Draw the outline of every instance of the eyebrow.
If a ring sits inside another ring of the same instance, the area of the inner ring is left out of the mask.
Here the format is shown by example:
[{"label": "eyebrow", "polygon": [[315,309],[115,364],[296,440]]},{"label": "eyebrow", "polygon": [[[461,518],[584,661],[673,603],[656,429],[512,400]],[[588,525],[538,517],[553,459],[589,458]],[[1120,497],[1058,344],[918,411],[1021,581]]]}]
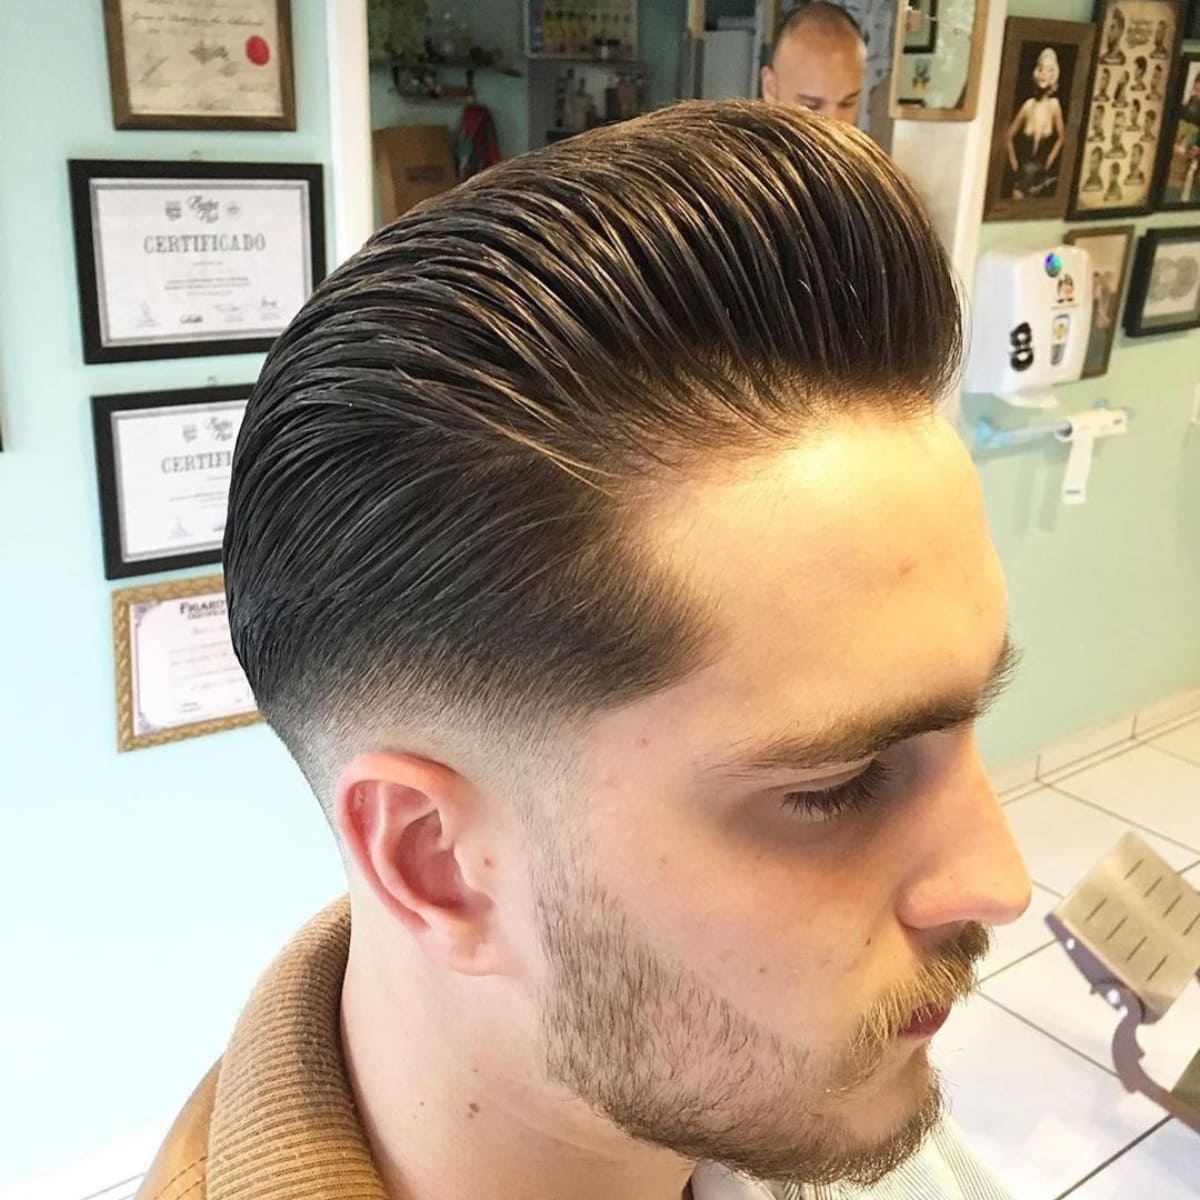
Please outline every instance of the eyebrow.
[{"label": "eyebrow", "polygon": [[[795,98],[796,102],[807,106],[816,105],[824,105],[826,97],[802,94],[797,94]],[[840,106],[859,101],[862,93],[860,88],[859,91],[849,94],[838,101],[833,102]]]},{"label": "eyebrow", "polygon": [[708,769],[722,775],[741,776],[784,770],[806,770],[858,761],[879,754],[896,744],[921,735],[948,730],[978,720],[1012,681],[1021,655],[1007,634],[983,688],[977,693],[917,702],[885,716],[861,716],[830,723],[824,730],[799,734],[783,733],[754,744],[737,746],[734,757]]}]

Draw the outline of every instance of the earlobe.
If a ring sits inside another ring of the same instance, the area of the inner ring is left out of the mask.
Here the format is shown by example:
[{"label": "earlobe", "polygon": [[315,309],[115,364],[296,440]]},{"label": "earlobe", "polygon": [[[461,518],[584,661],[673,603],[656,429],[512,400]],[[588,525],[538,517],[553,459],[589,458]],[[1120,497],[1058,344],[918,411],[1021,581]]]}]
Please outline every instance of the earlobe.
[{"label": "earlobe", "polygon": [[467,884],[459,861],[463,831],[471,816],[466,782],[446,767],[412,756],[378,754],[361,756],[346,766],[338,785],[333,816],[350,864],[385,911],[432,954],[456,970],[481,974],[491,969],[486,945],[493,927],[491,898]]}]

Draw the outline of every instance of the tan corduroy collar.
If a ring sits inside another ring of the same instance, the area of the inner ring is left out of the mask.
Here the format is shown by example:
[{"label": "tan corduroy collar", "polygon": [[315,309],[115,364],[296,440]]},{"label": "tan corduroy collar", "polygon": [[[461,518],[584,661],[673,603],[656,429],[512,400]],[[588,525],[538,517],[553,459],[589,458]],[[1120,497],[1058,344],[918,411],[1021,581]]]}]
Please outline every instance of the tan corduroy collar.
[{"label": "tan corduroy collar", "polygon": [[[350,941],[350,906],[345,897],[320,913],[301,930],[262,977],[241,1016],[220,1065],[208,1131],[204,1200],[389,1200],[373,1160],[350,1087],[341,1046],[340,1003]],[[702,1166],[692,1181],[696,1200],[769,1200],[777,1194],[764,1185],[741,1180],[717,1167]],[[151,1194],[176,1200],[196,1194],[197,1182],[189,1182],[198,1165],[195,1161]]]},{"label": "tan corduroy collar", "polygon": [[350,941],[350,910],[347,898],[328,907],[305,926],[263,976],[242,1014],[222,1062],[210,1128],[207,1173],[207,1200],[388,1200],[369,1149],[346,1074],[340,1035],[340,1000]]}]

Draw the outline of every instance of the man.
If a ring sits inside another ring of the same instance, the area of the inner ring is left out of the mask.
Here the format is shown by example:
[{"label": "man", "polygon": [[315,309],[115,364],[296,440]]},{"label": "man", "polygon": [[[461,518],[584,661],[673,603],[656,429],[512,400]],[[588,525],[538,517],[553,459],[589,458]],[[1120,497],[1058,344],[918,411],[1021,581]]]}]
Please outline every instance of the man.
[{"label": "man", "polygon": [[1150,57],[1157,59],[1166,59],[1170,57],[1170,50],[1166,43],[1168,27],[1166,20],[1159,20],[1155,29],[1154,44]]},{"label": "man", "polygon": [[851,123],[857,119],[864,82],[866,47],[857,24],[843,9],[824,0],[807,0],[786,12],[779,23],[771,48],[769,62],[761,68],[761,92],[763,100],[802,106],[823,116]]},{"label": "man", "polygon": [[1005,588],[969,455],[934,406],[959,365],[961,318],[949,263],[910,186],[862,134],[789,108],[751,103],[681,105],[505,162],[399,218],[324,282],[273,346],[244,415],[230,493],[225,558],[232,639],[262,711],[296,758],[329,816],[348,868],[350,898],[318,917],[264,976],[220,1062],[188,1105],[141,1191],[160,1200],[292,1200],[319,1195],[377,1200],[727,1200],[810,1195],[815,1184],[895,1178],[933,1198],[947,1175],[973,1200],[999,1196],[943,1122],[926,1044],[970,983],[990,925],[1017,917],[1030,884],[975,750],[972,723],[1010,668]]},{"label": "man", "polygon": [[1180,120],[1200,127],[1200,72],[1198,72],[1193,81],[1190,94],[1180,113]]},{"label": "man", "polygon": [[1144,183],[1146,178],[1142,166],[1144,154],[1144,146],[1138,141],[1132,146],[1129,167],[1125,180],[1126,186]]}]

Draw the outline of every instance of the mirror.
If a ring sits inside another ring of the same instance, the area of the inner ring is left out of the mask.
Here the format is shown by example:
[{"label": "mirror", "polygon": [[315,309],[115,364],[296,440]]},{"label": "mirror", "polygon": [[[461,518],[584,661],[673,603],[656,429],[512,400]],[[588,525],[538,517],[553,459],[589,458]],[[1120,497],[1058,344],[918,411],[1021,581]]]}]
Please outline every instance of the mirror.
[{"label": "mirror", "polygon": [[975,116],[979,86],[979,66],[987,12],[987,0],[898,0],[889,113],[898,119],[970,121]]}]

